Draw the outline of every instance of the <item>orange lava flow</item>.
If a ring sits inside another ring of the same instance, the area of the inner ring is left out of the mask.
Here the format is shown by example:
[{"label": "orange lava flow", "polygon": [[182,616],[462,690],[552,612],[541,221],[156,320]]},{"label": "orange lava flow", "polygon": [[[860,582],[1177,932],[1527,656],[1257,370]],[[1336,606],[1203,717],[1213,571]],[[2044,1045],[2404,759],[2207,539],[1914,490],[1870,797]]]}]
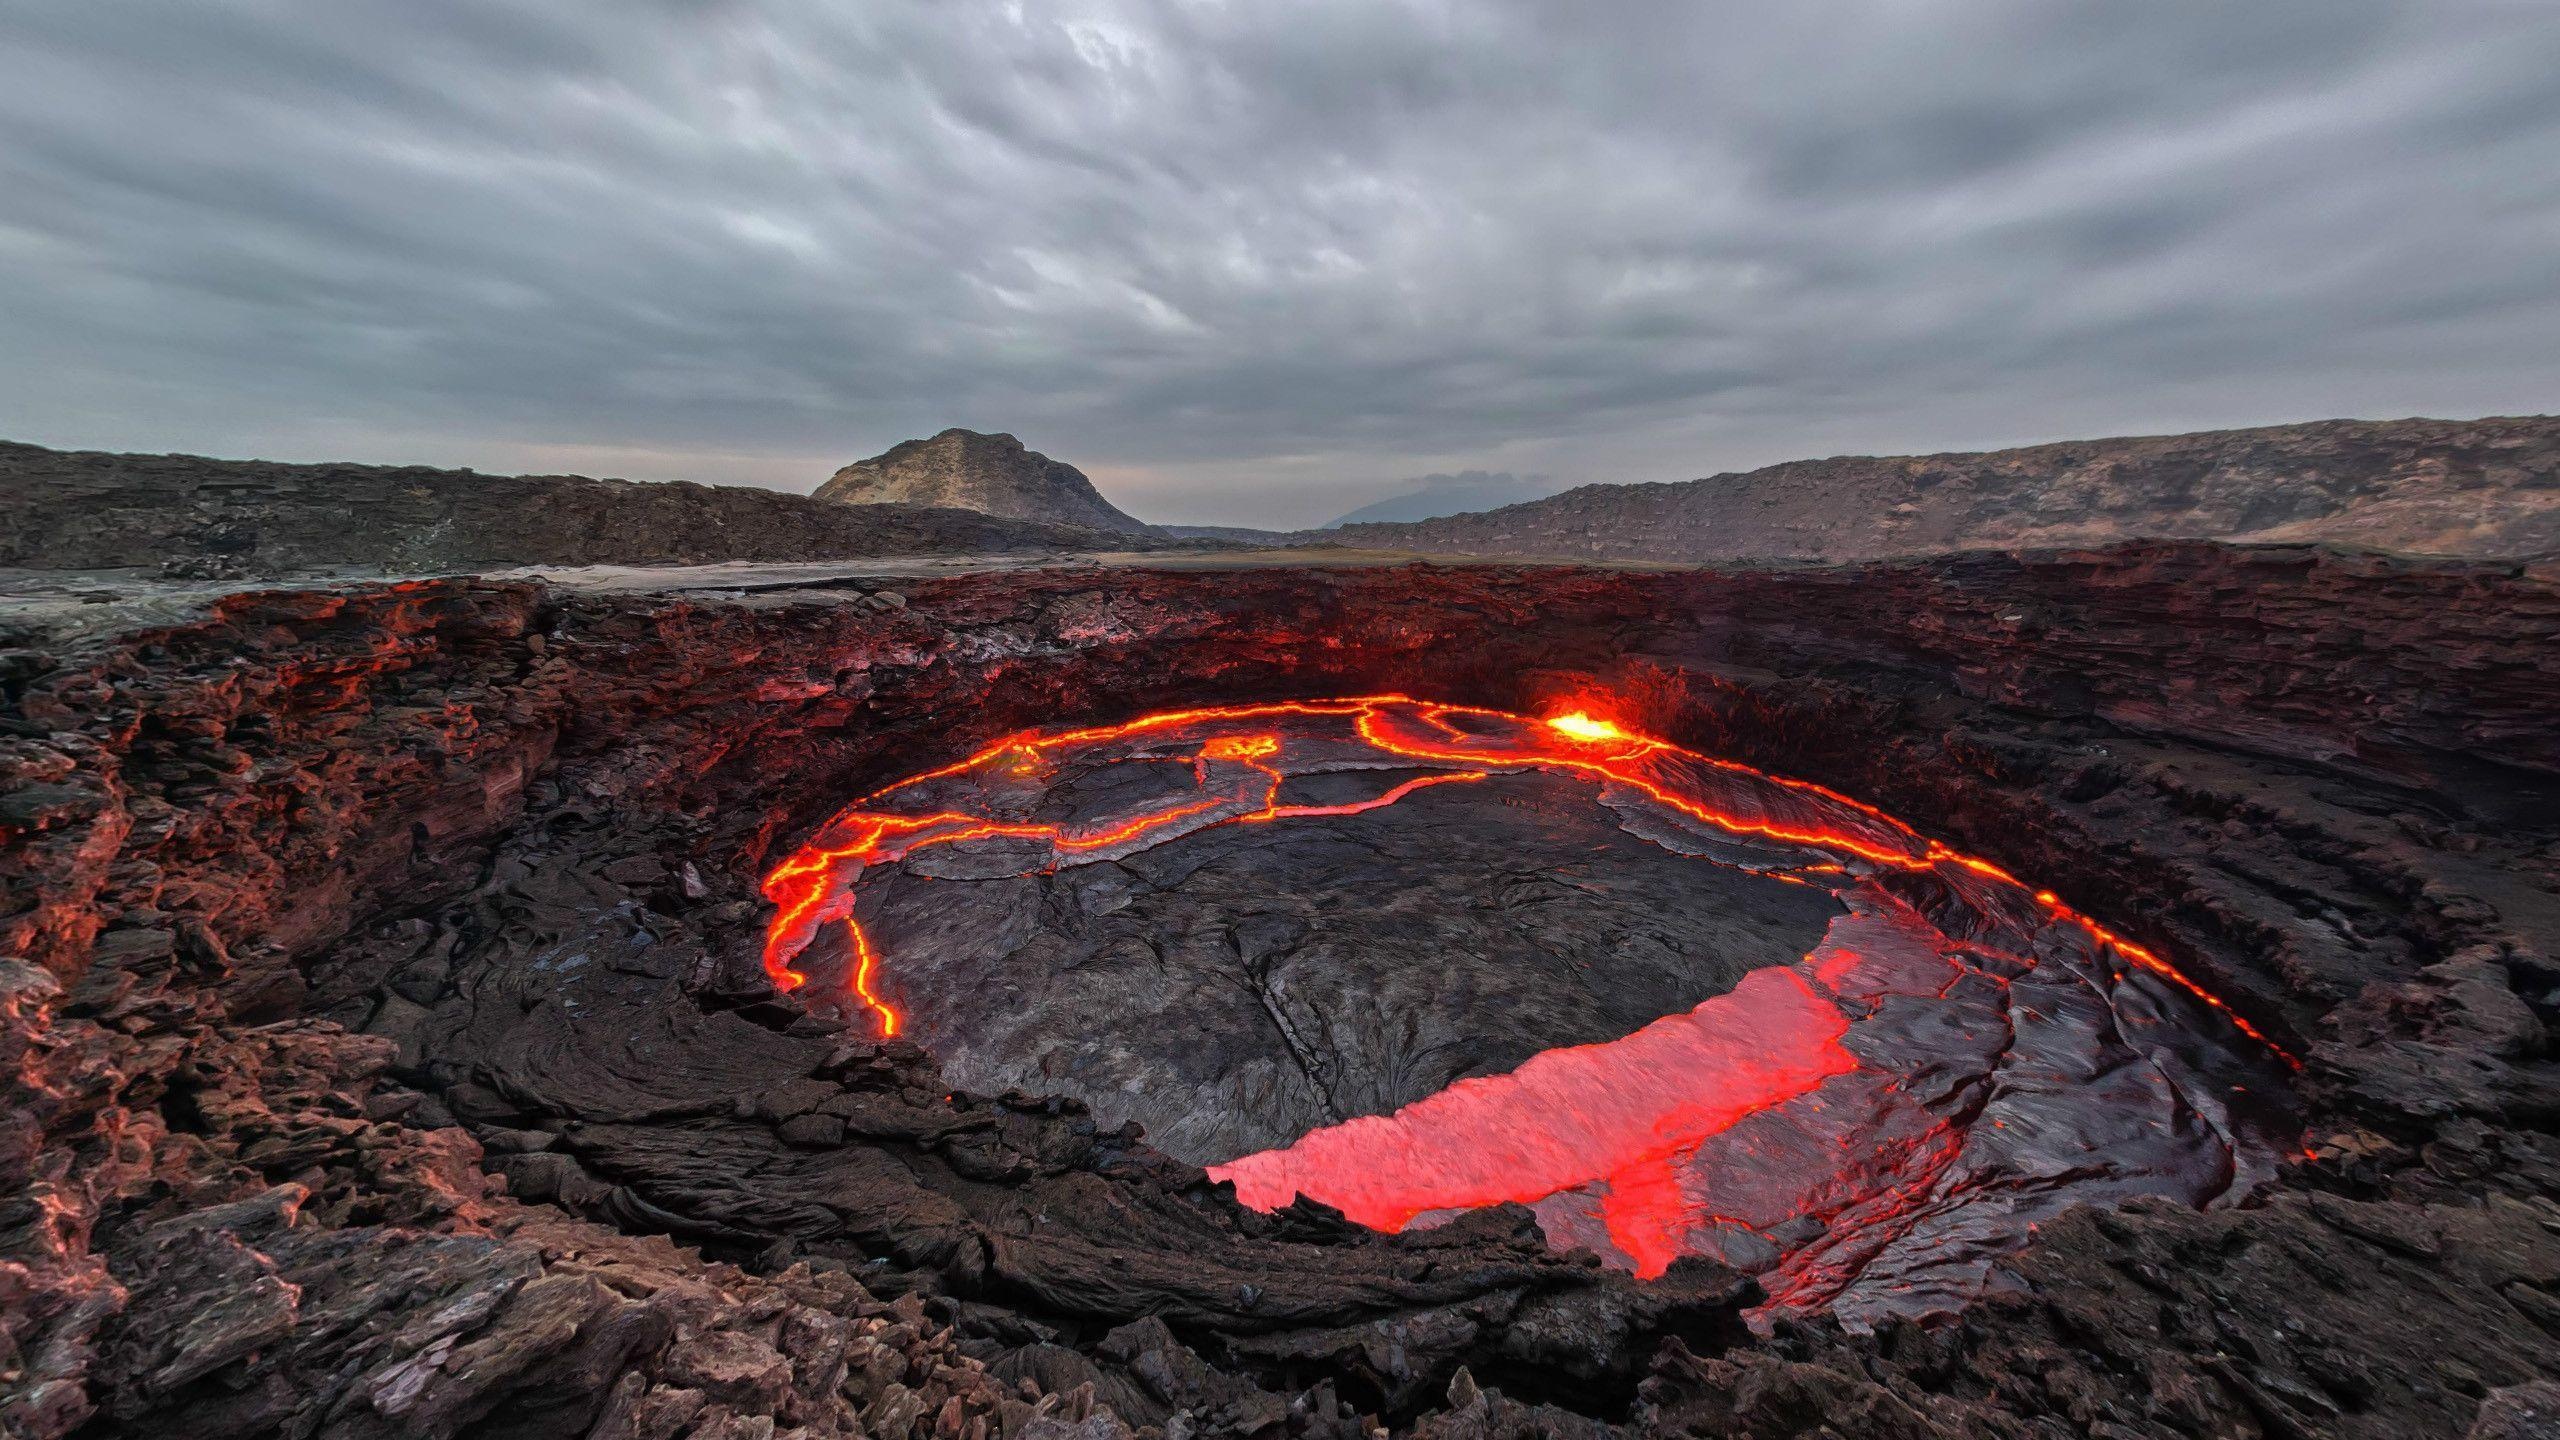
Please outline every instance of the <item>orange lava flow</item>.
[{"label": "orange lava flow", "polygon": [[[960,761],[892,785],[849,806],[764,880],[763,893],[778,908],[767,930],[764,966],[779,989],[797,990],[808,978],[790,964],[825,922],[846,925],[856,965],[848,986],[884,1038],[901,1033],[904,1016],[879,989],[881,958],[853,911],[852,883],[867,866],[895,863],[925,848],[1001,838],[1047,847],[1048,858],[1028,870],[1052,870],[1074,857],[1134,848],[1212,825],[1355,813],[1391,805],[1426,786],[1480,780],[1497,769],[1545,769],[1626,788],[1709,829],[1744,840],[1765,839],[1827,852],[1846,862],[1921,872],[1945,865],[2024,889],[2005,868],[1926,839],[1882,811],[1838,792],[1647,738],[1579,708],[1541,719],[1395,694],[1169,710],[1113,725],[1011,735]],[[949,778],[1039,777],[1060,754],[1096,745],[1181,743],[1185,731],[1203,731],[1188,755],[1198,783],[1198,797],[1090,831],[937,808],[902,810],[899,800]],[[1360,740],[1379,757],[1453,769],[1406,782],[1375,798],[1342,806],[1283,806],[1277,798],[1285,776],[1268,762],[1285,743],[1279,733],[1255,722],[1322,717],[1348,718]],[[2174,984],[2297,1070],[2300,1063],[2248,1020],[2168,961],[2067,906],[2050,889],[2031,892],[2050,920],[2080,927],[2097,944]],[[1737,773],[1851,812],[1854,825],[1791,813],[1717,808],[1689,794],[1678,773],[1688,766]]]},{"label": "orange lava flow", "polygon": [[[1391,1115],[1361,1117],[1310,1132],[1294,1144],[1208,1168],[1211,1177],[1235,1183],[1239,1202],[1264,1211],[1282,1207],[1304,1191],[1372,1229],[1399,1231],[1423,1213],[1538,1201],[1574,1187],[1602,1183],[1601,1218],[1639,1277],[1658,1276],[1683,1252],[1684,1208],[1673,1166],[1683,1154],[1748,1117],[1806,1094],[1858,1064],[1841,1043],[1848,1019],[1793,969],[1750,971],[1731,992],[1607,1043],[1544,1050],[1507,1074],[1464,1079]],[[1639,1104],[1594,1103],[1632,1089],[1643,1092]]]}]

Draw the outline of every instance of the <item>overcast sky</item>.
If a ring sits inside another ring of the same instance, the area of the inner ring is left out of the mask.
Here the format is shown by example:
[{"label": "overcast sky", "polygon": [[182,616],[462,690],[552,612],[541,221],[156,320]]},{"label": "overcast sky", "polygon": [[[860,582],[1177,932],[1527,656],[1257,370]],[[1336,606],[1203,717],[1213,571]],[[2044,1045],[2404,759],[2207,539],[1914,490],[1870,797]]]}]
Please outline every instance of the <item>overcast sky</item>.
[{"label": "overcast sky", "polygon": [[1084,469],[1142,519],[1317,523],[1423,473],[1484,467],[1579,481],[1676,479],[1806,455],[1938,449],[2311,418],[2560,411],[2560,4],[2552,0],[1788,0],[1235,0],[835,0],[834,4],[648,0],[12,0],[0,5],[0,436],[68,446],[555,470],[812,487],[838,464],[952,425],[1007,431]]}]

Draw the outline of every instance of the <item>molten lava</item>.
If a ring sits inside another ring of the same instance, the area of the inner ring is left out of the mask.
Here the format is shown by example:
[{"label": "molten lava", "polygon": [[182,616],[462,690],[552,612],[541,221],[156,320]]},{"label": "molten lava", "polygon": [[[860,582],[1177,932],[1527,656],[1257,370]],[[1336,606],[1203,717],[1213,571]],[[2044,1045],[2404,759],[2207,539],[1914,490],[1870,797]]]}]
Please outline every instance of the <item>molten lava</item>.
[{"label": "molten lava", "polygon": [[[1611,1238],[1643,1276],[1659,1275],[1682,1252],[1680,1199],[1669,1172],[1673,1159],[1753,1114],[1811,1092],[1825,1081],[1858,1068],[1856,1058],[1839,1044],[1849,1025],[1838,1006],[1791,970],[1754,971],[1726,996],[1654,1023],[1616,1042],[1546,1051],[1507,1075],[1466,1079],[1391,1116],[1363,1117],[1311,1133],[1286,1149],[1245,1156],[1210,1173],[1235,1183],[1240,1202],[1274,1210],[1306,1192],[1372,1229],[1399,1230],[1430,1211],[1534,1202],[1593,1183],[1606,1187],[1600,1208]],[[1649,1079],[1660,1085],[1651,1104],[1594,1105],[1593,1097]]]},{"label": "molten lava", "polygon": [[1546,723],[1551,729],[1577,740],[1594,741],[1632,738],[1612,721],[1595,718],[1580,710],[1575,710],[1549,718]]},{"label": "molten lava", "polygon": [[[2243,1018],[2171,964],[1986,861],[1954,851],[1851,798],[1638,735],[1581,709],[1538,719],[1393,695],[1168,711],[1116,725],[1017,735],[855,802],[768,876],[767,970],[784,990],[808,983],[794,963],[825,925],[845,927],[848,991],[884,1038],[904,1030],[893,967],[856,911],[862,875],[937,851],[964,857],[972,875],[1027,875],[1127,856],[1210,828],[1379,811],[1427,788],[1537,770],[1591,782],[1628,831],[1678,854],[1832,892],[1846,909],[1814,952],[1614,1041],[1546,1051],[1507,1073],[1461,1080],[1392,1114],[1361,1116],[1210,1169],[1248,1205],[1271,1210],[1308,1195],[1373,1228],[1396,1230],[1449,1212],[1509,1201],[1532,1205],[1556,1243],[1589,1245],[1650,1276],[1691,1252],[1755,1265],[1778,1306],[1831,1304],[1865,1280],[1876,1311],[1932,1266],[1973,1264],[1986,1246],[1958,1212],[1992,1192],[2016,1229],[2077,1193],[2175,1193],[2200,1204],[2244,1191],[2260,1164],[2233,1108],[2270,1057],[2292,1063]],[[1326,806],[1283,802],[1293,776],[1409,771],[1366,798]],[[1064,807],[1052,785],[1127,764],[1190,782],[1130,787]],[[2073,1074],[2100,1115],[2060,1132],[2039,1108]],[[2219,1024],[2240,1042],[2186,1039]]]}]

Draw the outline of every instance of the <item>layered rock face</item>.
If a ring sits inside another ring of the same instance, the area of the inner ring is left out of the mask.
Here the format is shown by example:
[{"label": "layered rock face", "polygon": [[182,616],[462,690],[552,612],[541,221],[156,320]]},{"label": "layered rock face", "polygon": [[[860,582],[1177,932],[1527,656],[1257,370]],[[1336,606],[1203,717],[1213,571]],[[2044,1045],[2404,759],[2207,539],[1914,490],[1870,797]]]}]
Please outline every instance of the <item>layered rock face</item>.
[{"label": "layered rock face", "polygon": [[1807,460],[1677,484],[1594,485],[1485,513],[1398,525],[1351,524],[1296,539],[1439,553],[1700,562],[1770,558],[1843,559],[1916,555],[1954,550],[2168,538],[2329,542],[2417,554],[2524,557],[2560,551],[2560,417],[2467,421],[2328,422],[2178,436],[2080,441],[1977,454]]},{"label": "layered rock face", "polygon": [[972,510],[995,516],[1130,534],[1148,534],[1151,528],[1110,505],[1077,468],[1029,450],[1011,434],[984,434],[954,427],[930,438],[905,442],[882,454],[845,466],[812,493],[816,500],[850,504],[896,504]]},{"label": "layered rock face", "polygon": [[0,566],[74,570],[166,565],[213,574],[274,574],[325,566],[426,573],[518,566],[816,560],[930,553],[1032,553],[1131,547],[1132,539],[1071,523],[999,518],[972,507],[937,509],[916,502],[845,506],[754,488],[540,476],[502,477],[415,467],[308,465],[60,451],[0,442]]},{"label": "layered rock face", "polygon": [[[8,1423],[25,1433],[1110,1435],[1593,1434],[1615,1427],[1713,1435],[2447,1435],[2530,1409],[2560,1366],[2560,1174],[2548,1029],[2560,987],[2560,737],[2551,729],[2560,592],[2520,567],[2178,546],[1730,575],[1506,568],[1033,571],[708,600],[460,580],[233,597],[192,621],[80,641],[9,636],[6,711],[0,1057],[12,1068],[0,1250]],[[1631,728],[1857,795],[2024,876],[2177,962],[2305,1063],[2301,1147],[2258,1204],[2204,1211],[2157,1201],[2054,1219],[1959,1313],[1853,1326],[1816,1315],[1755,1337],[1750,1273],[1690,1258],[1652,1282],[1551,1250],[1517,1206],[1390,1236],[1305,1205],[1266,1215],[1070,1100],[950,1086],[931,1055],[765,979],[760,879],[845,801],[1029,725],[1119,719],[1166,706],[1396,689],[1529,713],[1604,694]]]}]

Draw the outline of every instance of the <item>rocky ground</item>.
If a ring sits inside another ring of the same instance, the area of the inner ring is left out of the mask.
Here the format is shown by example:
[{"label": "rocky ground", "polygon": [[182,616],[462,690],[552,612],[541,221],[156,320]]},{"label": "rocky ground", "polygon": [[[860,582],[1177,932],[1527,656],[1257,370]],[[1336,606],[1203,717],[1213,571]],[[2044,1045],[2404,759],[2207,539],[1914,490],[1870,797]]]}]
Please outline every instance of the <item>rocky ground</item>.
[{"label": "rocky ground", "polygon": [[[2560,1103],[2547,1031],[2560,1003],[2560,589],[2521,565],[2407,562],[2299,548],[2147,547],[1749,574],[1505,568],[1046,568],[707,596],[458,580],[233,595],[180,619],[109,629],[20,623],[0,657],[1,953],[0,1057],[15,1074],[0,1156],[0,1413],[16,1433],[1037,1436],[1669,1433],[1764,1436],[2532,1435],[2560,1400]],[[1697,1260],[1652,1283],[1548,1250],[1515,1207],[1412,1236],[1377,1236],[1310,1207],[1266,1217],[1069,1101],[949,1087],[932,1057],[771,993],[760,966],[759,874],[845,798],[1023,725],[1202,701],[1399,688],[1527,711],[1594,686],[1644,730],[1857,794],[2026,875],[2181,961],[2306,1062],[2302,1147],[2261,1204],[2203,1212],[2155,1201],[2057,1219],[1963,1312],[1858,1329],[1817,1317],[1751,1334],[1752,1278]]]}]

